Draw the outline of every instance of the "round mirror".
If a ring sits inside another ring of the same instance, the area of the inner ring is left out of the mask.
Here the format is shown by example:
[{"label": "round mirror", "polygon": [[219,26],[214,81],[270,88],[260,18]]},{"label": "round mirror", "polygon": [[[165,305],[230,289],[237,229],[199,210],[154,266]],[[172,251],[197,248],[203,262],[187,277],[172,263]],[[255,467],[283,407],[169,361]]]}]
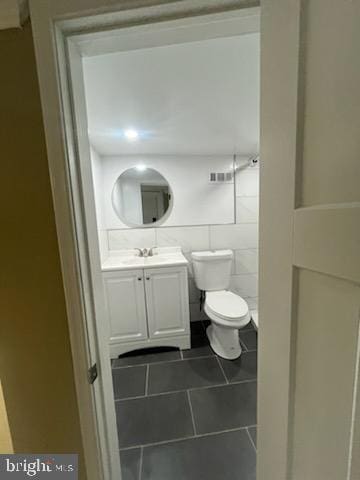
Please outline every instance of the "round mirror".
[{"label": "round mirror", "polygon": [[139,226],[151,224],[158,222],[170,213],[172,198],[170,187],[165,178],[158,171],[139,164],[138,166],[127,170],[122,173],[116,181],[112,193],[112,199],[113,207],[120,220],[129,226]]}]

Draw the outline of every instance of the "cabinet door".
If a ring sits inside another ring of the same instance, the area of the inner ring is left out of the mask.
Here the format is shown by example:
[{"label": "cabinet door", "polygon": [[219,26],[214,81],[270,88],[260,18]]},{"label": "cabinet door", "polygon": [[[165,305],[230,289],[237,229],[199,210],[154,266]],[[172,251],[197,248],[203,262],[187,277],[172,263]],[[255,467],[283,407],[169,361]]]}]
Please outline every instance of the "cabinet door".
[{"label": "cabinet door", "polygon": [[169,268],[157,268],[145,270],[145,284],[149,334],[150,338],[154,338],[178,335],[183,335],[189,332],[190,325],[189,320],[189,305],[188,296],[187,273],[186,267],[173,267]]},{"label": "cabinet door", "polygon": [[145,295],[144,288],[144,275],[142,270],[110,272],[105,272],[103,276],[110,331],[110,344],[123,342],[136,341],[148,338],[146,315]]}]

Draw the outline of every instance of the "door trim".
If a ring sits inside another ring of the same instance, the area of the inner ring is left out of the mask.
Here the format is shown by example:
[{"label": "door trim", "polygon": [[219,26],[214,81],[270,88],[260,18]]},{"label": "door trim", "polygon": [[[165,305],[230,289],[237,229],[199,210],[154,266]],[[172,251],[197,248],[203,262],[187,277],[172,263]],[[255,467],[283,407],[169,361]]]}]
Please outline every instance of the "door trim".
[{"label": "door trim", "polygon": [[[262,161],[260,172],[260,249],[259,302],[260,328],[259,332],[258,463],[258,480],[272,479],[281,480],[290,479],[292,474],[294,424],[295,366],[297,331],[297,312],[298,272],[302,268],[320,272],[360,284],[360,263],[356,261],[350,262],[344,257],[348,251],[349,258],[358,258],[360,203],[329,205],[302,206],[301,177],[301,168],[303,161],[305,93],[305,65],[306,53],[305,36],[307,25],[307,2],[302,0],[261,0],[261,119],[260,154]],[[357,357],[354,361],[354,383],[352,397],[352,425],[349,439],[347,480],[354,480],[360,476],[360,456],[353,454],[360,446],[360,335],[357,346]],[[316,237],[313,230],[315,225],[321,225],[323,231]]]},{"label": "door trim", "polygon": [[260,145],[261,166],[260,171],[259,265],[259,288],[258,407],[258,444],[257,480],[285,480],[290,478],[292,426],[291,421],[294,390],[293,382],[296,330],[296,293],[297,272],[293,265],[294,212],[296,201],[296,180],[297,176],[299,97],[299,65],[301,6],[302,0],[262,0],[261,13]]}]

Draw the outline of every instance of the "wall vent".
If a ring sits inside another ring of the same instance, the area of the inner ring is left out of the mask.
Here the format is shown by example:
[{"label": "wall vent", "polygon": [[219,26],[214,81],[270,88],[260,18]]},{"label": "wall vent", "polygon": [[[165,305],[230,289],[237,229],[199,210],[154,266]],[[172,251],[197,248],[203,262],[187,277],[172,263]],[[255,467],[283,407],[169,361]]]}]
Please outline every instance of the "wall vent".
[{"label": "wall vent", "polygon": [[209,179],[209,183],[215,184],[226,183],[233,183],[233,173],[234,172],[231,171],[227,172],[210,172]]}]

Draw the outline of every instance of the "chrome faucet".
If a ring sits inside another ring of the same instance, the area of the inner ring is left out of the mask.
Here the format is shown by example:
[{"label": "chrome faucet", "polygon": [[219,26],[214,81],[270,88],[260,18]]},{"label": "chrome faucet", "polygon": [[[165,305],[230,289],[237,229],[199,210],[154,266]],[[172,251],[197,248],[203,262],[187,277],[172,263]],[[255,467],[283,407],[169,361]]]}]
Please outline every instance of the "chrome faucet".
[{"label": "chrome faucet", "polygon": [[136,249],[139,253],[139,257],[144,257],[153,256],[154,254],[154,249],[158,247],[155,246],[149,249],[145,248],[142,249],[138,248],[134,248],[135,251]]},{"label": "chrome faucet", "polygon": [[158,248],[156,247],[158,246],[154,246],[150,248],[147,253],[148,253],[148,256],[153,256],[154,254],[154,249]]}]

